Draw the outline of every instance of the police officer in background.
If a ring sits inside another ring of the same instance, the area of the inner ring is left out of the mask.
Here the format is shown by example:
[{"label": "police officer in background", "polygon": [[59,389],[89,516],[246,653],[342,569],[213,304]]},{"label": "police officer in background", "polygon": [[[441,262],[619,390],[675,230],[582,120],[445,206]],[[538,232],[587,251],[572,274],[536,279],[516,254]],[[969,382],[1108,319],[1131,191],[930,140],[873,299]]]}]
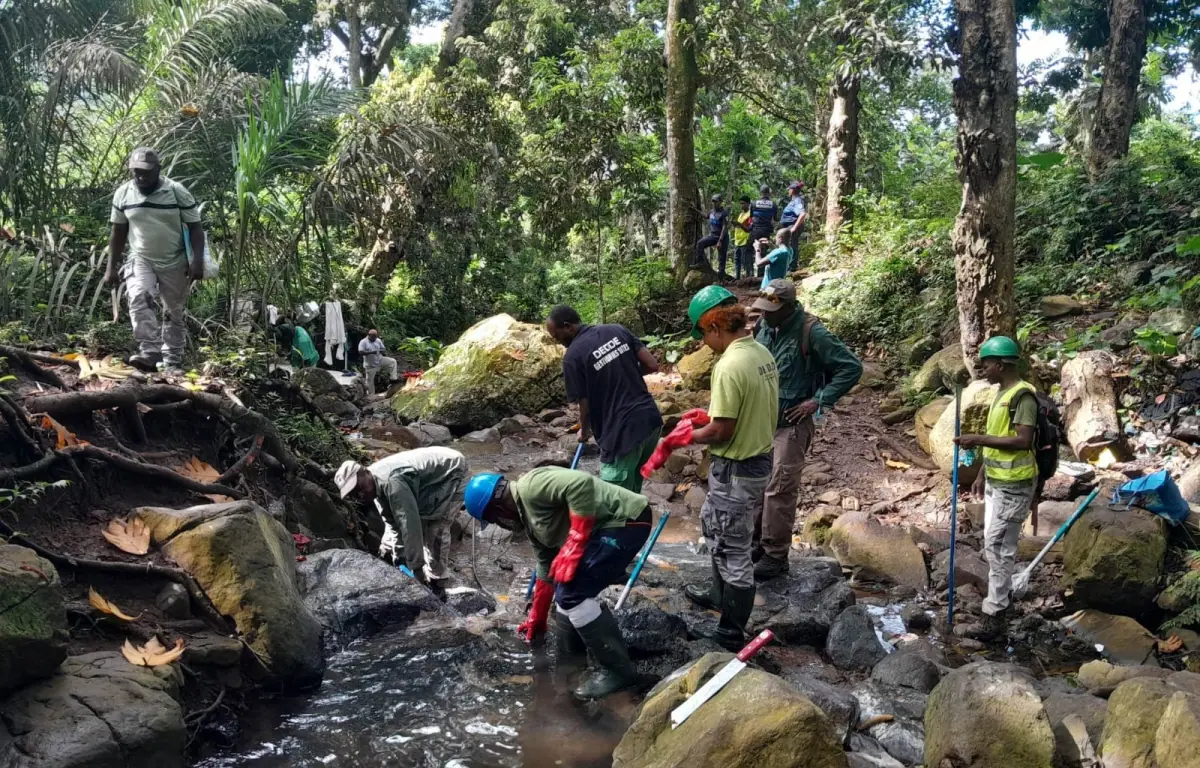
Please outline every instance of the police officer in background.
[{"label": "police officer in background", "polygon": [[797,180],[791,182],[788,187],[788,193],[789,199],[784,208],[779,223],[779,230],[787,232],[787,245],[793,250],[792,262],[789,266],[789,270],[795,270],[798,266],[798,250],[799,236],[807,219],[807,208],[802,195],[803,187],[803,182]]},{"label": "police officer in background", "polygon": [[718,265],[718,272],[722,277],[727,276],[725,272],[728,248],[728,212],[723,206],[723,195],[718,193],[711,196],[712,208],[708,214],[709,234],[697,241],[694,265],[704,264],[707,259],[706,252],[708,248],[716,246],[719,256]]},{"label": "police officer in background", "polygon": [[752,202],[750,208],[751,217],[750,240],[752,244],[764,239],[769,243],[774,240],[775,228],[775,221],[778,216],[779,209],[777,205],[770,197],[770,187],[765,184],[760,187],[760,197]]}]

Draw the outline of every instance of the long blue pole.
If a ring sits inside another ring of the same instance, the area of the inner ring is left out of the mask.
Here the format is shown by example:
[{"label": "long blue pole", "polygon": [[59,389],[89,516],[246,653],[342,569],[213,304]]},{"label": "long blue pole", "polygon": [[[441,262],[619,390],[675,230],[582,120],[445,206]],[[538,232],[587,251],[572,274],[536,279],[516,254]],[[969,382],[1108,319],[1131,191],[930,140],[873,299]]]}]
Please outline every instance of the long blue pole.
[{"label": "long blue pole", "polygon": [[[950,542],[948,612],[947,618],[948,630],[953,628],[955,592],[955,568],[957,529],[957,506],[960,448],[955,441],[953,455],[951,505],[951,519]],[[961,435],[961,385],[956,382],[955,387],[954,418],[954,435],[956,439]],[[978,471],[984,471],[981,466]]]},{"label": "long blue pole", "polygon": [[[531,599],[535,588],[537,576],[536,565],[534,571],[531,577],[527,588],[526,601]],[[572,470],[576,469],[581,457],[585,444],[580,442],[577,448],[570,466]]]},{"label": "long blue pole", "polygon": [[615,606],[615,610],[619,611],[627,598],[642,569],[670,515],[670,511],[666,510],[661,515],[658,523],[647,542]]}]

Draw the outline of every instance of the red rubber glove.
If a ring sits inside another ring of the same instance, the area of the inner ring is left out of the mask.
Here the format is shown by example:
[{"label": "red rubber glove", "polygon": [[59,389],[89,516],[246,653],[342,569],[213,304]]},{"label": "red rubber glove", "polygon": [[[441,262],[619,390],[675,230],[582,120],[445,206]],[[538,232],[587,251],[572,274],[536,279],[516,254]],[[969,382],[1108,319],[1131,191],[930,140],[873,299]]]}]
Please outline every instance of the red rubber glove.
[{"label": "red rubber glove", "polygon": [[560,584],[569,583],[574,577],[595,523],[595,518],[590,516],[580,516],[572,512],[570,516],[571,522],[571,528],[566,541],[555,558],[550,569],[550,575],[555,582]]},{"label": "red rubber glove", "polygon": [[676,427],[665,437],[661,440],[652,455],[642,467],[640,473],[643,478],[649,478],[652,473],[664,465],[667,459],[673,451],[691,444],[695,426],[703,427],[709,424],[711,420],[706,411],[702,409],[693,409],[684,413]]},{"label": "red rubber glove", "polygon": [[691,422],[693,426],[697,426],[701,427],[706,426],[710,423],[711,419],[705,410],[701,408],[696,408],[688,411],[681,415],[681,420],[686,420]]},{"label": "red rubber glove", "polygon": [[547,626],[550,606],[553,600],[554,592],[554,586],[552,582],[542,580],[539,578],[536,582],[531,608],[526,621],[518,626],[517,633],[528,643],[532,644],[544,636]]}]

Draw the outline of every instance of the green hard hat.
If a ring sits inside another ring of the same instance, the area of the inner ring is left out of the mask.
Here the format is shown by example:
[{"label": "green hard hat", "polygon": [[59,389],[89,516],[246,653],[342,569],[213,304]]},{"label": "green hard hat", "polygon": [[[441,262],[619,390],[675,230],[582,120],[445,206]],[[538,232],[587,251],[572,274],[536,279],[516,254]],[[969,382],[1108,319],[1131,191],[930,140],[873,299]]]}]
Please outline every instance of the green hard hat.
[{"label": "green hard hat", "polygon": [[979,357],[982,359],[993,357],[999,358],[1016,359],[1020,357],[1020,350],[1018,344],[1011,338],[1004,336],[993,336],[983,343],[979,351]]},{"label": "green hard hat", "polygon": [[692,338],[699,339],[703,336],[698,327],[698,321],[710,309],[729,302],[736,302],[736,297],[727,289],[718,285],[709,285],[697,292],[691,300],[688,309],[688,315],[692,325],[691,334]]}]

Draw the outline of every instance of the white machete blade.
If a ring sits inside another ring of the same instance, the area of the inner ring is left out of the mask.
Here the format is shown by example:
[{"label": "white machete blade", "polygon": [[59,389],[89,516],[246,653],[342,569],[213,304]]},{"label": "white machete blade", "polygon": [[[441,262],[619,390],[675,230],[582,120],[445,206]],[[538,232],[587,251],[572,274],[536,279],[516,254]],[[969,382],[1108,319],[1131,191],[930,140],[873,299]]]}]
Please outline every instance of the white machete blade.
[{"label": "white machete blade", "polygon": [[722,688],[737,674],[746,667],[746,663],[735,658],[727,664],[695,693],[671,713],[672,729],[677,728],[701,706],[713,696]]}]

